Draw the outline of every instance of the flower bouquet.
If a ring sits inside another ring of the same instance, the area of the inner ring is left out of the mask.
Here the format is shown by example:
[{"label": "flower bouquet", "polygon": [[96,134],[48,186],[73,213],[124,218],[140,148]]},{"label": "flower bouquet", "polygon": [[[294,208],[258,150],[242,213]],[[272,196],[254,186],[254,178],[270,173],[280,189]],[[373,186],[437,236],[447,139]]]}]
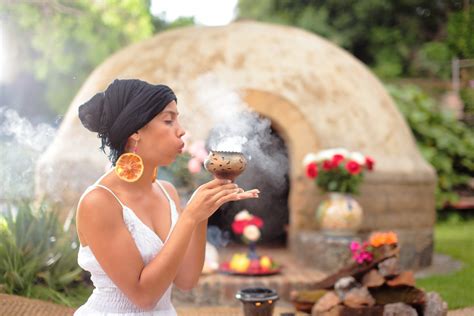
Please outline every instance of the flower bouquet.
[{"label": "flower bouquet", "polygon": [[358,152],[351,152],[342,148],[322,150],[316,154],[310,153],[305,156],[303,163],[305,167],[307,177],[315,180],[316,185],[325,192],[336,192],[354,194],[358,194],[358,188],[364,177],[365,170],[372,171],[375,163],[373,158],[364,155]]},{"label": "flower bouquet", "polygon": [[303,161],[307,177],[314,180],[316,184],[323,192],[328,193],[328,197],[318,206],[316,219],[323,232],[329,235],[352,235],[360,227],[362,220],[362,209],[352,195],[359,193],[359,186],[363,180],[365,171],[372,171],[375,163],[373,158],[364,155],[358,152],[351,152],[342,148],[335,148],[321,151],[317,153],[308,153],[305,157]]},{"label": "flower bouquet", "polygon": [[378,260],[380,258],[397,249],[398,245],[398,238],[395,232],[376,232],[371,234],[368,241],[361,242],[353,241],[350,244],[350,248],[352,255],[353,260],[359,264],[370,263],[374,260]]},{"label": "flower bouquet", "polygon": [[221,263],[220,270],[225,273],[254,276],[257,275],[269,275],[279,273],[280,269],[279,265],[275,263],[273,259],[267,255],[259,256],[256,251],[256,242],[260,239],[261,235],[260,228],[263,228],[263,220],[259,217],[251,214],[246,210],[241,210],[234,218],[232,225],[232,229],[235,235],[240,235],[242,240],[249,246],[248,253],[235,253],[229,262]]}]

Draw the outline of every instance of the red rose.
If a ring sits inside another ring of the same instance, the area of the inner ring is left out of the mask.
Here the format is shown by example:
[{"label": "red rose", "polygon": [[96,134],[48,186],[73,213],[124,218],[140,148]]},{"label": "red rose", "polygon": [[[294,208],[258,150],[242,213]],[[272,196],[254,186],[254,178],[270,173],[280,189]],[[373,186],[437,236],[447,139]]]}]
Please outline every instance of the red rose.
[{"label": "red rose", "polygon": [[323,163],[323,168],[325,171],[329,171],[329,170],[333,169],[333,162],[329,160],[325,160]]},{"label": "red rose", "polygon": [[242,234],[246,225],[247,220],[242,220],[240,221],[234,221],[231,226],[232,226],[232,229],[235,234]]},{"label": "red rose", "polygon": [[318,173],[318,171],[317,164],[313,162],[314,163],[309,163],[306,168],[306,173],[307,177],[313,179],[317,177]]},{"label": "red rose", "polygon": [[366,160],[365,163],[367,167],[368,170],[373,170],[373,169],[375,162],[373,158],[369,156],[366,156]]},{"label": "red rose", "polygon": [[335,154],[332,159],[332,166],[335,167],[336,167],[345,159],[343,155],[339,154]]},{"label": "red rose", "polygon": [[263,221],[260,217],[256,216],[254,216],[250,219],[238,220],[234,220],[234,221],[231,226],[232,227],[232,231],[236,234],[243,234],[243,232],[246,226],[250,225],[254,225],[258,227],[258,228],[262,228],[263,226]]},{"label": "red rose", "polygon": [[361,167],[356,161],[352,160],[351,160],[347,162],[346,166],[345,166],[347,171],[352,175],[355,175],[361,172]]},{"label": "red rose", "polygon": [[256,216],[253,216],[253,218],[249,220],[247,220],[247,225],[254,225],[258,227],[258,228],[262,228],[263,226],[263,221],[260,217]]}]

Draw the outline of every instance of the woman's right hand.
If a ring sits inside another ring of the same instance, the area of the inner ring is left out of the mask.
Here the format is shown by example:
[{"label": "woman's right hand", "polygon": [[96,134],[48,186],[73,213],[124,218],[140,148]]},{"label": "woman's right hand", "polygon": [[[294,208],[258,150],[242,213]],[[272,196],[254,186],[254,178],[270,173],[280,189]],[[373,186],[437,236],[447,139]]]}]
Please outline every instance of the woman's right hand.
[{"label": "woman's right hand", "polygon": [[185,214],[192,217],[196,222],[200,222],[208,218],[225,203],[232,201],[241,200],[251,198],[258,198],[259,190],[255,189],[253,190],[245,191],[229,180],[215,179],[200,186],[193,194],[183,212]]}]

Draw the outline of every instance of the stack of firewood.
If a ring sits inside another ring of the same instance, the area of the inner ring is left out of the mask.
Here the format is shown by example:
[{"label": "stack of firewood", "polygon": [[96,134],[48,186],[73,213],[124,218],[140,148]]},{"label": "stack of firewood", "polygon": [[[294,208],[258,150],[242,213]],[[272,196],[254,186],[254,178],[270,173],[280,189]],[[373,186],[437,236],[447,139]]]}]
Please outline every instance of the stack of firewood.
[{"label": "stack of firewood", "polygon": [[399,246],[385,247],[379,250],[377,257],[371,262],[362,264],[355,263],[348,266],[318,283],[313,291],[292,292],[292,299],[297,309],[301,311],[311,312],[313,316],[356,315],[379,315],[383,316],[394,315],[414,316],[418,315],[441,316],[447,314],[447,305],[436,292],[427,293],[416,287],[413,271],[402,271],[399,262]]}]

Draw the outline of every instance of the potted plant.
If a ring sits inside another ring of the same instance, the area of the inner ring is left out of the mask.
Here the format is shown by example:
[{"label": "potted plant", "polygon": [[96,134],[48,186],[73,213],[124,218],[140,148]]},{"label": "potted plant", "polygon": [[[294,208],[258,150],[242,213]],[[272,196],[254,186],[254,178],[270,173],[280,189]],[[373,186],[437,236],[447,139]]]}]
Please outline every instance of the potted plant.
[{"label": "potted plant", "polygon": [[316,219],[322,231],[327,235],[334,235],[338,236],[353,235],[360,227],[362,220],[363,212],[358,202],[354,199],[354,195],[359,194],[359,187],[363,180],[366,171],[372,171],[374,167],[374,159],[369,156],[365,156],[358,152],[351,152],[342,148],[334,148],[321,151],[317,153],[308,153],[305,157],[303,163],[307,177],[315,181],[315,183],[327,196],[317,208]]}]

